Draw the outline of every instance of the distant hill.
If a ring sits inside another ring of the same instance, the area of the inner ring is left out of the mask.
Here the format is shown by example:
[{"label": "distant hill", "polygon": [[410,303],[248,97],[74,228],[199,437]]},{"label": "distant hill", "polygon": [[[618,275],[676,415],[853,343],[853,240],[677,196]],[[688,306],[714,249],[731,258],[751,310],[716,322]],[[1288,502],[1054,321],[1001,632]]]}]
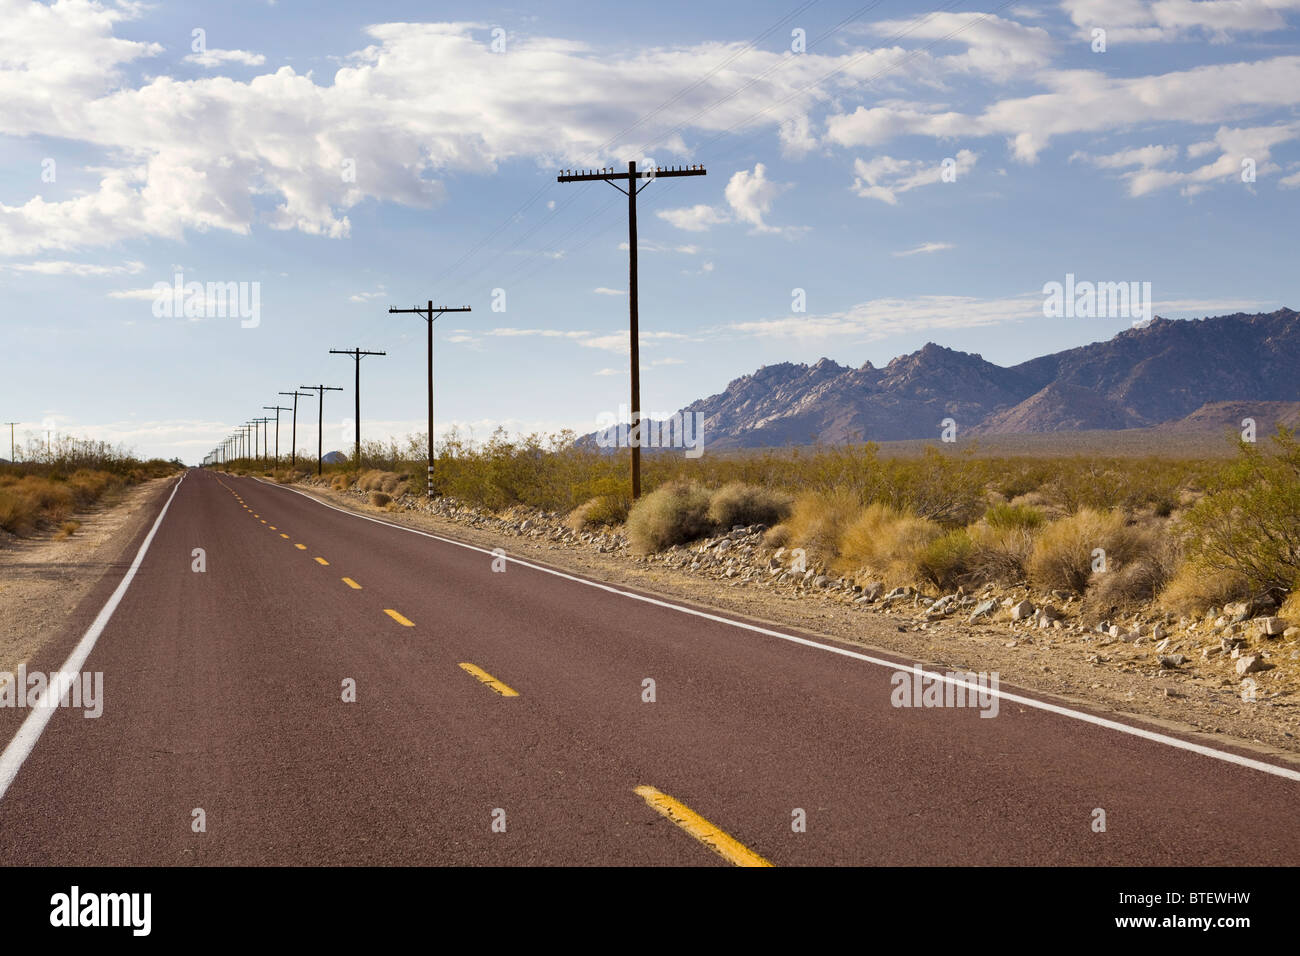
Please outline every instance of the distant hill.
[{"label": "distant hill", "polygon": [[323,463],[331,464],[344,462],[348,460],[348,456],[344,453],[340,451],[332,451],[323,455],[321,459]]},{"label": "distant hill", "polygon": [[1285,308],[1269,314],[1239,314],[1185,321],[1155,318],[1148,326],[1121,331],[1110,340],[1036,358],[1011,367],[996,366],[978,356],[931,343],[882,367],[845,367],[825,357],[813,365],[780,362],[730,382],[723,392],[694,402],[683,410],[703,417],[705,445],[711,449],[936,438],[943,418],[955,418],[962,435],[1023,434],[1144,428],[1161,425],[1192,430],[1220,430],[1253,416],[1262,435],[1274,430],[1269,416],[1295,415],[1280,406],[1300,403],[1300,312]]}]

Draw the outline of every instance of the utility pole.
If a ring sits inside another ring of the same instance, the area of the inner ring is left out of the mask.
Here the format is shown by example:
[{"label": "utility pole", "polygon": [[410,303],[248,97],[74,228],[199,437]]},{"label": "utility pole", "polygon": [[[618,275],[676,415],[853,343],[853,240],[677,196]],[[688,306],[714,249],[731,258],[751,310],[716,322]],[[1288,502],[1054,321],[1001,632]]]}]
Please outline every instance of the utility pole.
[{"label": "utility pole", "polygon": [[258,419],[253,420],[255,433],[257,424],[262,424],[261,459],[264,468],[269,455],[269,435],[267,430],[271,419],[267,417],[263,417]]},{"label": "utility pole", "polygon": [[[657,167],[638,172],[636,162],[628,162],[627,173],[615,172],[611,169],[578,173],[569,171],[556,177],[558,182],[604,181],[628,196],[629,245],[630,368],[631,372],[631,422],[629,434],[629,444],[631,451],[631,495],[633,500],[640,497],[640,414],[639,334],[638,275],[636,197],[649,183],[658,178],[707,175],[704,167],[699,165],[661,169]],[[626,180],[627,188],[616,185],[615,180]],[[637,188],[636,179],[647,179],[646,183]]]},{"label": "utility pole", "polygon": [[342,354],[354,357],[355,365],[355,453],[354,462],[358,475],[360,470],[361,456],[361,431],[360,392],[360,359],[366,356],[385,356],[386,352],[364,351],[357,348],[351,350],[330,350],[330,354]]},{"label": "utility pole", "polygon": [[313,397],[306,393],[295,390],[291,392],[279,392],[280,395],[292,395],[294,399],[291,438],[291,468],[296,468],[296,416],[298,400],[299,397]]},{"label": "utility pole", "polygon": [[331,390],[343,391],[343,387],[328,387],[323,385],[309,386],[301,385],[297,387],[305,390],[318,392],[318,477],[323,473],[323,400],[325,392]]},{"label": "utility pole", "polygon": [[11,430],[11,452],[10,461],[12,462],[16,461],[15,452],[14,427],[21,422],[6,422],[5,424],[9,426]]},{"label": "utility pole", "polygon": [[426,318],[428,331],[427,345],[428,445],[427,494],[430,499],[434,496],[433,482],[435,453],[433,403],[434,389],[433,366],[433,324],[436,318],[446,313],[472,312],[470,307],[452,307],[442,306],[435,309],[432,300],[428,300],[425,308],[400,309],[392,307],[388,310],[390,314],[418,314]]},{"label": "utility pole", "polygon": [[287,407],[275,406],[262,406],[266,410],[274,410],[278,413],[275,418],[276,425],[275,440],[275,467],[278,468],[280,459],[279,452],[279,440],[280,412],[286,410],[291,410]]}]

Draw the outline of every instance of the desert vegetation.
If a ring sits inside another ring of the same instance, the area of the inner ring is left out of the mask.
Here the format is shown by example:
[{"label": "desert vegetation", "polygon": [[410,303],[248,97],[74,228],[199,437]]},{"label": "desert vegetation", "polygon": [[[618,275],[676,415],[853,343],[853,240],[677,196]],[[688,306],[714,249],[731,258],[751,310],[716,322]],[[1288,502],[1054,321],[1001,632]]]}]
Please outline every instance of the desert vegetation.
[{"label": "desert vegetation", "polygon": [[[907,454],[886,454],[876,443],[709,454],[695,460],[669,452],[643,454],[644,496],[633,505],[628,496],[626,457],[576,443],[571,433],[510,439],[502,430],[478,445],[454,435],[438,447],[435,493],[486,510],[533,509],[562,517],[574,532],[622,529],[634,551],[648,554],[738,527],[765,527],[765,545],[804,550],[810,563],[851,580],[940,591],[1023,584],[1076,597],[1099,617],[1116,609],[1155,602],[1179,614],[1197,614],[1232,601],[1255,600],[1281,604],[1300,582],[1300,441],[1281,427],[1275,436],[1240,445],[1235,457],[980,454],[978,447],[919,446]],[[361,470],[348,463],[326,466],[325,480],[337,490],[356,489],[374,506],[394,508],[424,495],[424,445],[367,444]],[[275,480],[294,481],[310,475],[302,465],[297,472],[267,471]]]},{"label": "desert vegetation", "polygon": [[160,460],[141,461],[126,451],[101,442],[84,441],[69,438],[29,449],[23,461],[0,464],[0,530],[16,536],[25,536],[46,530],[55,530],[60,537],[72,536],[80,526],[74,515],[89,508],[110,493],[126,486],[173,473],[183,467],[180,463]]}]

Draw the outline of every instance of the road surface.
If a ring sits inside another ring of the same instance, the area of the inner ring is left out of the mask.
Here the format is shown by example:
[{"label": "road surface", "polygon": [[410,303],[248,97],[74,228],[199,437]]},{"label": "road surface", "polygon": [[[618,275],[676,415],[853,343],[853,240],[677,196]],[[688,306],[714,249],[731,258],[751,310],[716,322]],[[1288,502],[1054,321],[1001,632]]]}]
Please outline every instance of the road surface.
[{"label": "road surface", "polygon": [[342,511],[290,488],[192,470],[158,503],[159,521],[129,552],[139,563],[123,591],[126,566],[113,570],[80,607],[70,630],[27,664],[29,671],[59,671],[71,655],[86,653],[83,670],[103,674],[103,714],[93,719],[72,708],[0,708],[0,865],[51,864],[847,865],[940,864],[1085,865],[1295,864],[1300,861],[1300,772],[1246,751],[1199,752],[1193,740],[1134,723],[1131,731],[1003,685],[994,719],[968,707],[894,707],[891,676],[912,662],[707,614]]}]

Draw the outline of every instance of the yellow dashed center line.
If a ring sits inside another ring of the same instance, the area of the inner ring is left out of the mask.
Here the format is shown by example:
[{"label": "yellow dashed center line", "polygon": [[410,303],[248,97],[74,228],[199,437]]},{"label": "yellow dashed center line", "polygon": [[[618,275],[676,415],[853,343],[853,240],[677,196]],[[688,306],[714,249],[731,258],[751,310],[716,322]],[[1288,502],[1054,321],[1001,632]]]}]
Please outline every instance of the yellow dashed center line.
[{"label": "yellow dashed center line", "polygon": [[515,697],[519,696],[518,692],[475,665],[467,662],[461,662],[458,666],[502,696],[507,697]]},{"label": "yellow dashed center line", "polygon": [[289,535],[285,534],[286,533],[281,533],[280,536],[285,539],[289,539]]},{"label": "yellow dashed center line", "polygon": [[353,589],[363,589],[360,585],[352,579],[348,577],[343,577],[341,580],[348,586]]},{"label": "yellow dashed center line", "polygon": [[414,623],[395,610],[391,609],[385,609],[385,613],[398,623],[405,627],[413,627]]},{"label": "yellow dashed center line", "polygon": [[295,543],[295,548],[302,550],[306,550],[306,545],[299,543]]},{"label": "yellow dashed center line", "polygon": [[648,805],[699,841],[734,865],[749,867],[770,867],[774,865],[678,801],[653,787],[644,785],[634,788],[634,792],[643,798]]},{"label": "yellow dashed center line", "polygon": [[266,524],[268,523],[266,519],[261,519],[261,523]]},{"label": "yellow dashed center line", "polygon": [[270,530],[279,530],[275,527],[277,526],[269,526]]},{"label": "yellow dashed center line", "polygon": [[322,557],[318,556],[314,558],[316,562],[323,566],[328,566],[329,562]]}]

